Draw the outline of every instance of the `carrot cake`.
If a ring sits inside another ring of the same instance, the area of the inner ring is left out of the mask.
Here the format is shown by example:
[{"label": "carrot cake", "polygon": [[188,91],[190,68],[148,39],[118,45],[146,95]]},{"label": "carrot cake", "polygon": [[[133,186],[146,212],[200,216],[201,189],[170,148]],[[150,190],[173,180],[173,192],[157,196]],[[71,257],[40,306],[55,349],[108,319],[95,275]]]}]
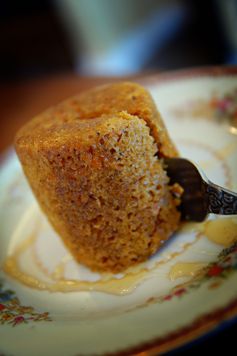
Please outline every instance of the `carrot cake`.
[{"label": "carrot cake", "polygon": [[180,215],[177,209],[177,200],[162,163],[162,157],[177,157],[177,151],[168,134],[161,117],[149,93],[140,85],[128,82],[121,82],[94,88],[67,100],[47,110],[30,121],[16,134],[15,147],[26,176],[39,203],[51,223],[77,261],[97,271],[119,272],[146,259],[157,251],[179,226]]}]

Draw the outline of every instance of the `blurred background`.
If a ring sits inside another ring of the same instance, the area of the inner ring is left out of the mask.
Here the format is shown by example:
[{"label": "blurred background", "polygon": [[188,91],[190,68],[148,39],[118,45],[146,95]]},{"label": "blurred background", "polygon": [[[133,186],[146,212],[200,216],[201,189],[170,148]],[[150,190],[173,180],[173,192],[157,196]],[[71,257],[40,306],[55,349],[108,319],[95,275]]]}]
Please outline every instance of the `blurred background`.
[{"label": "blurred background", "polygon": [[91,86],[119,78],[156,73],[165,70],[211,65],[232,65],[237,63],[237,0],[94,0],[1,0],[0,15],[0,152],[12,143],[15,133],[23,123],[39,112],[65,98]]},{"label": "blurred background", "polygon": [[111,76],[129,75],[144,71],[164,70],[206,65],[233,64],[237,63],[237,0],[208,0],[204,2],[196,0],[42,0],[38,1],[24,0],[1,0],[0,47],[0,81],[6,81],[30,78],[66,71],[73,71],[82,75]]}]

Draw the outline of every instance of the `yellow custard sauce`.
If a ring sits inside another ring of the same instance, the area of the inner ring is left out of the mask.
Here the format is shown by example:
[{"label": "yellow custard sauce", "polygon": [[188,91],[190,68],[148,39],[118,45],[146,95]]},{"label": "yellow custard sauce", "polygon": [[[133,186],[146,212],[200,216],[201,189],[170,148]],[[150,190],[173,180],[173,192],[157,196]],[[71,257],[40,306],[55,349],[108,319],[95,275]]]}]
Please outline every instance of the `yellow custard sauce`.
[{"label": "yellow custard sauce", "polygon": [[208,221],[204,224],[204,228],[203,233],[209,240],[217,244],[221,245],[225,247],[228,247],[237,241],[237,218],[220,218],[220,219]]},{"label": "yellow custard sauce", "polygon": [[[230,246],[237,241],[237,218],[219,218],[221,219],[207,221],[201,224],[198,224],[197,226],[201,234],[206,237],[210,241],[216,244],[226,247]],[[192,262],[178,262],[172,266],[169,272],[169,278],[173,281],[179,278],[186,277],[196,277],[206,265],[206,263],[194,261]]]},{"label": "yellow custard sauce", "polygon": [[143,281],[150,278],[156,274],[158,267],[165,264],[174,258],[180,255],[191,246],[192,246],[193,242],[184,244],[180,251],[171,253],[155,263],[155,264],[152,268],[148,269],[144,263],[129,269],[122,275],[118,279],[116,276],[108,274],[101,274],[101,279],[97,281],[91,281],[66,279],[64,276],[66,262],[73,258],[70,255],[64,256],[56,267],[53,273],[49,273],[45,267],[40,263],[35,254],[31,251],[34,263],[46,279],[42,279],[35,275],[32,275],[22,268],[20,261],[24,254],[35,246],[35,242],[37,237],[33,235],[19,244],[12,254],[7,257],[4,266],[4,271],[13,278],[17,280],[21,283],[29,287],[40,290],[46,290],[52,292],[95,291],[118,295],[128,294],[135,290]]},{"label": "yellow custard sauce", "polygon": [[[119,278],[113,278],[109,279],[105,277],[98,281],[85,281],[65,279],[63,275],[65,264],[69,258],[63,259],[52,274],[52,283],[50,282],[44,281],[24,271],[23,270],[20,263],[20,258],[23,253],[34,245],[36,236],[31,236],[31,237],[23,241],[15,250],[13,254],[7,257],[4,266],[4,271],[12,277],[27,286],[40,290],[46,290],[52,292],[62,292],[85,291],[97,291],[120,295],[127,294],[133,291],[141,282],[143,280],[148,277],[148,271],[144,269],[135,274],[131,272]],[[46,277],[48,274],[45,270]]]},{"label": "yellow custard sauce", "polygon": [[[222,246],[230,246],[233,242],[237,241],[237,220],[233,218],[222,218],[217,220],[207,221],[201,224],[183,224],[178,234],[196,231],[196,237],[191,242],[185,242],[179,250],[168,253],[162,253],[160,259],[154,262],[154,265],[148,268],[146,263],[141,264],[129,269],[122,274],[118,276],[110,274],[101,274],[99,279],[95,281],[89,280],[83,280],[65,277],[65,272],[66,264],[73,259],[69,254],[63,257],[50,274],[42,263],[38,260],[34,250],[36,247],[37,234],[33,234],[28,238],[20,242],[6,259],[4,266],[4,271],[10,276],[26,286],[39,290],[46,290],[52,292],[96,291],[117,295],[125,295],[134,291],[141,283],[154,276],[158,281],[159,275],[158,270],[160,266],[164,266],[179,257],[191,248],[201,237],[206,236],[208,240]],[[194,278],[207,263],[202,261],[179,261],[171,267],[167,277],[173,281],[178,278],[185,277]],[[24,260],[24,255],[28,252],[31,256],[34,268],[38,269],[39,273],[32,273],[33,269],[22,267],[22,260]],[[174,243],[178,244],[179,238],[177,237]]]},{"label": "yellow custard sauce", "polygon": [[173,281],[179,278],[186,277],[194,277],[198,275],[199,273],[206,265],[205,263],[197,262],[179,262],[172,266],[172,267],[169,273],[169,278]]}]

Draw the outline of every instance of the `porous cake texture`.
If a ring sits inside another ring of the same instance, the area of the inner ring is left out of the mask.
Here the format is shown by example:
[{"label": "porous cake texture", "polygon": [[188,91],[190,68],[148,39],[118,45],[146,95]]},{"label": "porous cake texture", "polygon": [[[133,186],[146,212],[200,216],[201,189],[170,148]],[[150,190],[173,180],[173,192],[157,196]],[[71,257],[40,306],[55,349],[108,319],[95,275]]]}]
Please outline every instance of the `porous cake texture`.
[{"label": "porous cake texture", "polygon": [[122,82],[95,88],[65,101],[41,114],[25,125],[17,134],[15,144],[17,153],[32,189],[42,209],[55,229],[78,262],[82,263],[94,270],[100,271],[119,272],[134,264],[143,261],[156,252],[178,227],[180,218],[177,208],[177,202],[162,164],[162,157],[177,157],[177,152],[169,136],[162,120],[149,93],[137,83]]}]

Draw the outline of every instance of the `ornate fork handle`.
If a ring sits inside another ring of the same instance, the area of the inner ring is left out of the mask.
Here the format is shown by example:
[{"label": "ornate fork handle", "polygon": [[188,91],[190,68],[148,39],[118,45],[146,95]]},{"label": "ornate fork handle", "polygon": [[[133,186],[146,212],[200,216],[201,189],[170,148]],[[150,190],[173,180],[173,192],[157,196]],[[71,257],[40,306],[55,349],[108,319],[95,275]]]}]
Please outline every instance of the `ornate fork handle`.
[{"label": "ornate fork handle", "polygon": [[225,215],[232,215],[237,214],[237,194],[219,186],[209,181],[205,182],[206,194],[206,200],[208,213],[211,213]]},{"label": "ornate fork handle", "polygon": [[189,221],[197,221],[199,222],[204,221],[208,213],[212,213],[222,215],[237,215],[237,193],[230,191],[215,184],[209,181],[204,174],[201,174],[195,165],[189,160],[182,158],[164,158],[164,164],[167,174],[170,179],[170,184],[178,183],[183,188],[183,192],[181,196],[181,202],[179,208],[182,220]]}]

